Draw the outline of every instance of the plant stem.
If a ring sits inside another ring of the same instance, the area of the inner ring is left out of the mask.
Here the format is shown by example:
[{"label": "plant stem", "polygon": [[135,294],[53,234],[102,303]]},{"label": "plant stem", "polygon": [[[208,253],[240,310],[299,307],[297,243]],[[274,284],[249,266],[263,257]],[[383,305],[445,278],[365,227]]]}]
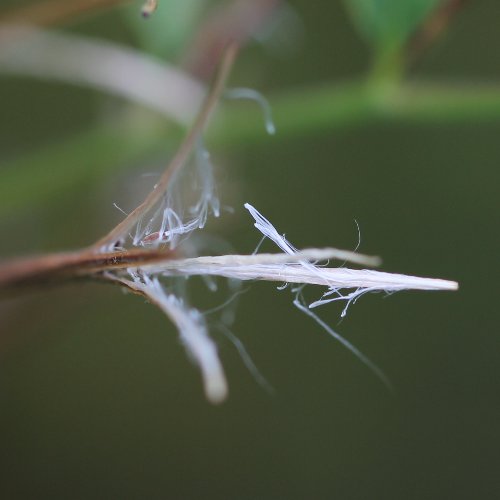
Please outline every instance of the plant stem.
[{"label": "plant stem", "polygon": [[11,294],[16,291],[22,291],[28,288],[36,287],[59,283],[74,279],[85,277],[95,277],[100,271],[110,271],[142,265],[146,263],[153,264],[173,258],[175,254],[168,250],[140,250],[120,251],[98,254],[84,250],[72,252],[58,253],[13,260],[0,264],[0,295],[7,293]]},{"label": "plant stem", "polygon": [[[473,85],[432,85],[421,82],[405,83],[387,92],[361,82],[351,82],[346,84],[300,89],[273,96],[269,99],[277,129],[277,134],[271,137],[266,135],[260,110],[256,107],[232,102],[219,112],[208,132],[208,142],[213,147],[235,148],[272,141],[293,139],[319,133],[325,133],[356,126],[384,123],[429,124],[445,124],[488,122],[500,122],[500,87]],[[59,192],[65,192],[73,187],[121,168],[133,166],[154,154],[167,150],[164,144],[180,138],[180,129],[174,129],[153,118],[146,128],[143,120],[125,125],[109,122],[49,148],[44,152],[32,153],[8,165],[3,165],[2,181],[0,185],[0,215],[4,216],[24,207],[31,207],[49,199]],[[50,183],[45,181],[50,174]]]},{"label": "plant stem", "polygon": [[213,84],[205,100],[194,124],[173,158],[167,167],[154,188],[140,205],[136,208],[119,224],[109,233],[98,241],[91,247],[95,250],[102,251],[102,247],[112,246],[126,234],[138,221],[150,209],[163,197],[172,178],[183,166],[195,145],[196,140],[202,133],[219,99],[237,54],[238,48],[237,43],[230,43],[223,54],[221,63],[215,76]]},{"label": "plant stem", "polygon": [[53,25],[82,14],[114,7],[121,4],[129,3],[131,0],[47,0],[39,2],[33,2],[27,5],[9,10],[2,10],[0,13],[0,24],[46,25]]},{"label": "plant stem", "polygon": [[114,251],[117,243],[142,216],[159,201],[164,194],[173,175],[184,165],[198,138],[205,126],[220,97],[237,54],[238,48],[237,43],[230,43],[225,50],[213,82],[194,124],[174,157],[165,170],[157,184],[141,204],[105,236],[88,248],[73,252],[53,254],[30,258],[10,261],[0,264],[0,292],[7,293],[32,286],[50,284],[81,277],[90,277],[106,279],[105,271],[134,267],[172,258],[172,251],[146,250],[128,250]]},{"label": "plant stem", "polygon": [[[383,123],[436,124],[470,123],[481,121],[500,121],[500,86],[458,85],[451,86],[420,83],[405,83],[393,88],[388,92],[377,85],[372,85],[359,82],[353,82],[342,85],[332,85],[319,88],[303,89],[278,95],[269,99],[278,133],[269,140],[287,139],[314,133],[332,131],[362,125]],[[243,110],[233,104],[223,111],[211,131],[210,137],[215,145],[229,147],[264,141],[266,137],[258,109],[252,110],[247,107]]]}]

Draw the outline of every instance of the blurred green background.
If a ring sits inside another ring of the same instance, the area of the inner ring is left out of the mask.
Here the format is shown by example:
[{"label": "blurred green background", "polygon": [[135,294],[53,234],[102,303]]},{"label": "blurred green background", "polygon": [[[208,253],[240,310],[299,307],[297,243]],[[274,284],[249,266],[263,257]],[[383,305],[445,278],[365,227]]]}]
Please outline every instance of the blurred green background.
[{"label": "blurred green background", "polygon": [[[114,288],[91,284],[68,286],[0,302],[0,406],[1,444],[0,494],[3,499],[192,498],[236,499],[315,498],[497,498],[500,494],[500,345],[497,283],[500,141],[500,116],[482,120],[376,120],[349,126],[319,125],[280,135],[280,120],[286,131],[286,112],[280,112],[276,137],[266,137],[261,117],[249,103],[225,103],[223,111],[254,123],[255,131],[239,138],[224,121],[206,141],[217,166],[221,201],[236,210],[210,222],[208,232],[229,242],[236,252],[251,252],[260,239],[242,205],[246,200],[259,208],[297,247],[330,246],[353,248],[357,242],[356,219],[362,231],[361,251],[383,256],[383,270],[457,280],[461,287],[458,293],[404,292],[385,298],[377,294],[362,298],[339,324],[341,306],[326,306],[318,313],[385,370],[396,387],[391,395],[368,369],[292,306],[292,295],[267,282],[245,285],[232,331],[242,340],[257,366],[275,389],[271,396],[255,382],[226,338],[214,331],[230,385],[229,401],[215,408],[204,400],[198,372],[187,359],[173,326],[153,307]],[[142,174],[161,171],[181,136],[177,127],[160,128],[158,116],[123,100],[89,89],[0,74],[0,191],[0,253],[3,257],[82,247],[106,232],[121,217],[111,203],[132,208],[136,188],[147,189],[149,179]],[[230,84],[257,88],[272,98],[293,90],[297,99],[316,88],[361,78],[369,71],[373,54],[356,30],[343,3],[291,0],[289,18],[265,44],[252,43],[240,53]],[[500,92],[498,5],[494,0],[471,1],[444,33],[412,66],[406,78],[444,84],[487,84]],[[67,25],[66,30],[105,38],[154,52],[174,64],[202,21],[205,11],[194,9],[180,34],[164,47],[138,35],[142,31],[119,9]],[[128,122],[147,138],[149,129],[159,137],[138,154],[99,135],[103,126],[114,121]],[[205,309],[224,300],[221,294],[212,298],[201,280],[192,280],[193,305]],[[93,135],[93,150],[74,139]],[[73,184],[73,164],[79,176]]]}]

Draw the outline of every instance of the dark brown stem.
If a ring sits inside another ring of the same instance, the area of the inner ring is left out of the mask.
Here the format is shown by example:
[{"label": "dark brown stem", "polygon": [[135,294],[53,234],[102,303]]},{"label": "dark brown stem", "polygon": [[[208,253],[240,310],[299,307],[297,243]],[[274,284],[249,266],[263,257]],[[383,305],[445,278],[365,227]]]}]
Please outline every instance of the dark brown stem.
[{"label": "dark brown stem", "polygon": [[91,277],[99,272],[134,267],[164,261],[174,258],[174,252],[167,250],[153,250],[153,251],[138,249],[139,250],[120,251],[98,254],[88,251],[80,251],[52,254],[9,261],[0,265],[0,292],[13,291],[41,285],[55,284],[81,277]]}]

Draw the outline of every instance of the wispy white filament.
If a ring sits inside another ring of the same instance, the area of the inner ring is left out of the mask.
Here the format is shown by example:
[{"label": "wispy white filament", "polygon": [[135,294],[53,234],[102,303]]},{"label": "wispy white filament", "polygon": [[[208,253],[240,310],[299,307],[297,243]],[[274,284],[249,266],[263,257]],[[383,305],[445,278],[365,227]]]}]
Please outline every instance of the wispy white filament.
[{"label": "wispy white filament", "polygon": [[217,353],[216,345],[209,336],[205,322],[201,313],[195,309],[188,308],[179,298],[171,294],[166,293],[159,281],[155,278],[151,278],[144,274],[131,271],[132,280],[117,278],[111,278],[116,279],[129,288],[147,297],[162,310],[172,321],[176,325],[185,348],[201,370],[205,394],[208,400],[213,403],[220,403],[227,397],[228,387],[222,366]]},{"label": "wispy white filament", "polygon": [[271,107],[267,99],[259,92],[253,89],[247,88],[235,88],[226,90],[225,97],[231,99],[247,99],[255,101],[261,108],[264,116],[266,130],[269,135],[274,135],[276,132],[276,128],[273,120]]},{"label": "wispy white filament", "polygon": [[[137,224],[133,242],[134,246],[151,246],[155,247],[161,244],[169,244],[172,249],[178,246],[181,237],[204,227],[210,211],[217,218],[220,214],[220,205],[216,190],[213,168],[208,151],[204,147],[200,137],[196,146],[192,163],[175,175],[160,203],[153,210],[145,226],[141,222]],[[189,182],[188,186],[184,186],[187,177]]]},{"label": "wispy white filament", "polygon": [[176,296],[164,294],[160,297],[159,292],[162,287],[158,285],[156,295],[159,300],[159,304],[177,327],[184,345],[195,361],[201,369],[206,397],[213,403],[218,403],[222,401],[226,398],[228,390],[226,381],[222,366],[217,353],[217,349],[215,344],[208,335],[207,329],[202,316],[196,309],[188,309]]},{"label": "wispy white filament", "polygon": [[[272,279],[292,283],[298,283],[324,285],[328,287],[328,291],[324,294],[322,298],[312,303],[309,307],[314,307],[334,301],[345,300],[347,304],[343,311],[342,316],[346,314],[348,305],[365,293],[381,291],[387,293],[409,289],[430,290],[455,290],[459,287],[456,282],[451,281],[387,273],[370,270],[354,270],[343,268],[329,268],[319,267],[305,260],[299,260],[300,267],[293,264],[280,269],[267,269],[267,277],[259,279]],[[252,206],[248,202],[245,206],[255,220],[255,226],[262,234],[270,239],[286,253],[298,255],[297,250],[286,240],[284,236],[280,235],[273,225]],[[354,290],[346,294],[341,293],[346,289]]]},{"label": "wispy white filament", "polygon": [[[285,254],[260,254],[255,256],[251,255],[231,255],[171,260],[161,264],[152,264],[141,267],[146,271],[168,275],[198,275],[209,274],[244,280],[262,280],[304,284],[322,285],[334,288],[359,288],[377,291],[392,292],[406,290],[458,290],[457,282],[439,279],[419,277],[368,270],[356,270],[344,268],[318,268],[313,272],[308,270]],[[328,249],[312,249],[305,252],[298,252],[296,257],[302,261],[307,258],[317,260],[326,255],[333,258]],[[327,303],[335,299],[322,299],[322,303]]]},{"label": "wispy white filament", "polygon": [[[371,270],[356,270],[345,268],[328,268],[315,266],[310,262],[337,258],[337,249],[309,249],[302,251],[297,251],[294,255],[280,254],[206,256],[184,259],[170,259],[164,262],[146,265],[141,267],[143,271],[153,274],[162,274],[166,276],[183,275],[187,276],[202,275],[212,275],[243,280],[261,280],[303,284],[323,285],[330,288],[326,295],[337,289],[353,289],[367,291],[379,291],[392,292],[406,290],[457,290],[458,284],[453,281],[389,273]],[[303,265],[305,261],[314,267],[313,271]],[[321,303],[326,303],[334,299],[321,299]],[[311,306],[321,305],[314,302]]]},{"label": "wispy white filament", "polygon": [[254,378],[266,391],[270,393],[274,392],[273,388],[265,378],[260,372],[250,356],[242,342],[226,327],[223,325],[219,325],[219,327],[225,335],[233,344],[237,350],[243,362],[250,373]]},{"label": "wispy white filament", "polygon": [[[219,402],[227,396],[227,385],[216,347],[208,335],[203,316],[197,310],[186,307],[182,301],[173,295],[165,292],[157,277],[194,276],[218,276],[241,280],[264,280],[305,285],[310,284],[325,286],[327,290],[320,299],[307,306],[299,292],[294,301],[295,306],[310,317],[362,361],[389,387],[390,383],[385,375],[371,360],[348,341],[334,331],[313,312],[311,308],[334,301],[343,300],[347,302],[343,315],[349,305],[364,293],[380,291],[388,293],[408,289],[431,290],[455,290],[459,287],[456,282],[451,281],[402,275],[363,269],[331,268],[318,266],[317,262],[338,259],[366,265],[375,265],[379,263],[377,258],[331,248],[298,250],[279,234],[275,227],[251,205],[245,204],[254,219],[256,229],[280,247],[283,253],[268,254],[207,256],[178,259],[169,258],[164,261],[128,269],[129,274],[134,280],[116,277],[123,284],[147,296],[163,310],[174,322],[188,351],[201,369],[207,398],[212,402]],[[162,207],[164,211],[161,228],[156,237],[161,238],[175,227],[188,226],[173,210],[168,214],[169,207]],[[200,202],[192,207],[198,224],[206,215],[207,208],[213,201],[211,195],[199,198]],[[249,359],[240,342],[230,336],[252,373],[256,373],[255,365]],[[158,209],[145,230],[138,230],[143,235],[154,234],[149,231],[159,212]],[[212,193],[210,182],[200,192]]]},{"label": "wispy white filament", "polygon": [[301,311],[311,318],[331,336],[351,352],[374,373],[377,375],[387,388],[392,390],[392,385],[390,381],[383,371],[375,364],[362,352],[356,347],[341,335],[336,332],[318,316],[304,303],[299,294],[294,300],[294,305]]}]

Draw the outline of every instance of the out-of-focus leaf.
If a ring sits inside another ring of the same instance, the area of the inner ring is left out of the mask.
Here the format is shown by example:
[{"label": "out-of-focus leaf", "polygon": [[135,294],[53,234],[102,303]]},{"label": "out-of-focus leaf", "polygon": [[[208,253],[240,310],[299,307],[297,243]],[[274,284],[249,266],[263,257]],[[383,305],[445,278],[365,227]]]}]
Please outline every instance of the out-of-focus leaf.
[{"label": "out-of-focus leaf", "polygon": [[46,202],[61,193],[86,188],[89,182],[97,181],[113,171],[136,165],[140,160],[168,149],[168,138],[173,135],[160,127],[132,128],[124,126],[105,124],[107,125],[86,131],[64,142],[47,147],[43,150],[31,153],[7,165],[0,165],[1,178],[0,187],[0,216],[10,215],[17,210],[30,209]]},{"label": "out-of-focus leaf", "polygon": [[136,3],[123,7],[123,13],[125,18],[134,32],[142,49],[150,53],[163,57],[172,55],[185,45],[186,40],[192,37],[206,0],[161,0],[158,4],[158,8],[149,18],[145,19],[140,15],[140,5]]},{"label": "out-of-focus leaf", "polygon": [[[223,146],[225,150],[259,144],[266,141],[293,140],[312,134],[323,134],[329,131],[370,124],[391,123],[442,124],[500,122],[500,88],[496,86],[458,85],[454,86],[440,86],[417,83],[403,83],[381,101],[364,82],[353,82],[341,86],[335,85],[290,91],[270,97],[277,134],[271,137],[266,134],[261,109],[248,103],[232,104],[223,108],[207,131],[206,143],[214,151]],[[67,139],[62,138],[59,142],[40,151],[32,152],[16,160],[0,163],[0,217],[11,217],[17,210],[32,209],[56,198],[58,193],[88,188],[89,184],[131,166],[138,165],[146,159],[173,152],[181,139],[181,131],[161,123],[145,125],[134,120],[118,124],[107,122]]]},{"label": "out-of-focus leaf", "polygon": [[403,45],[407,39],[423,21],[431,11],[439,5],[442,0],[344,0],[355,24],[360,32],[377,51],[393,50]]}]

